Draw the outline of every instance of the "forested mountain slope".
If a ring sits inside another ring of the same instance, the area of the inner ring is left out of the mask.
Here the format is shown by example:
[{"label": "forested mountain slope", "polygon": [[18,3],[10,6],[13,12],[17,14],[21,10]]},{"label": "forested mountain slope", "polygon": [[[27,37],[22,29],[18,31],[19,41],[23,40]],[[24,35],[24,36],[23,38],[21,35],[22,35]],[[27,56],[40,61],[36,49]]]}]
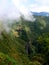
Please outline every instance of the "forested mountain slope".
[{"label": "forested mountain slope", "polygon": [[33,16],[35,17],[35,21],[31,21],[33,22],[25,20],[22,16],[21,20],[19,20],[19,22],[14,23],[11,25],[11,29],[10,32],[7,33],[6,31],[2,31],[0,37],[1,35],[0,40],[0,65],[49,65],[49,17],[44,17],[46,16],[42,17],[44,16]]}]

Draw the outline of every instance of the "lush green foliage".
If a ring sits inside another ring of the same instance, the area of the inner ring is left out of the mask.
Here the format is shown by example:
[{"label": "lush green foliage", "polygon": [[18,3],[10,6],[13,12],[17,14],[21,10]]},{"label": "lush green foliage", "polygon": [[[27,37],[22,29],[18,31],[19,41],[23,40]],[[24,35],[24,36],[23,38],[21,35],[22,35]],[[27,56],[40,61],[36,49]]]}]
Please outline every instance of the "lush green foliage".
[{"label": "lush green foliage", "polygon": [[18,32],[19,36],[18,38],[16,35],[15,36],[11,30],[9,33],[5,32],[5,31],[1,33],[2,37],[0,39],[0,65],[49,65],[49,17],[35,16],[36,20],[33,22],[27,21],[22,18],[20,22],[14,23],[11,25],[13,31],[14,30],[16,32]]}]

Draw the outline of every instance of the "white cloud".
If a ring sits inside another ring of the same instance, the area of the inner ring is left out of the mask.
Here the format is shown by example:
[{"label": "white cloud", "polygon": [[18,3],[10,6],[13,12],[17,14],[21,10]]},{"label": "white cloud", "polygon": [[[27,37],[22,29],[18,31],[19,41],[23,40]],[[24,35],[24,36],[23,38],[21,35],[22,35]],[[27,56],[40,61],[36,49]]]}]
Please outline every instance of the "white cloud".
[{"label": "white cloud", "polygon": [[21,12],[23,14],[27,14],[28,10],[29,12],[28,7],[27,9],[24,3],[28,2],[28,0],[0,0],[0,17],[7,17],[11,18],[12,16],[12,18],[16,17],[14,18],[19,17],[19,12]]},{"label": "white cloud", "polygon": [[13,3],[12,0],[11,1],[9,0],[1,0],[0,5],[0,18],[6,18],[4,17],[9,18],[7,17],[11,18],[15,18],[19,17],[19,13],[16,7]]},{"label": "white cloud", "polygon": [[[15,19],[18,15],[19,17],[19,12],[18,14],[19,11],[23,14],[25,15],[29,13],[31,11],[37,11],[35,12],[45,11],[49,12],[49,0],[4,0],[0,0],[0,17],[3,16],[7,17],[5,16],[7,16],[11,18],[11,17],[14,18],[15,16]],[[32,4],[31,4],[33,1],[35,2]],[[27,4],[27,5],[26,6],[26,4]],[[30,2],[31,2],[31,3],[30,3]]]},{"label": "white cloud", "polygon": [[49,0],[35,0],[35,2],[43,4],[48,4],[49,2]]},{"label": "white cloud", "polygon": [[45,5],[41,6],[43,5],[40,6],[36,4],[35,5],[31,5],[30,8],[31,11],[36,12],[43,12],[41,11],[49,12],[49,6],[46,5],[44,6]]},{"label": "white cloud", "polygon": [[[23,4],[22,2],[30,3],[29,2],[28,0],[23,0],[19,1],[21,0],[16,1],[18,0],[13,0],[14,4],[21,12],[25,14],[26,13],[28,12],[26,11],[32,11],[39,12],[44,11],[49,12],[49,0],[34,0],[35,2],[33,4],[29,4],[28,7]],[[33,0],[31,0],[29,0],[31,1]]]},{"label": "white cloud", "polygon": [[36,12],[41,12],[42,11],[49,12],[49,0],[35,0],[35,4],[31,4],[30,6],[30,10]]},{"label": "white cloud", "polygon": [[[22,1],[18,0],[19,1],[13,0],[14,4],[20,12],[22,14],[23,14],[25,19],[32,21],[33,19],[33,18],[30,12],[29,7],[30,6],[26,7],[28,6],[24,6],[26,5],[22,2],[28,3],[28,0],[20,0]],[[16,3],[17,3],[17,4],[16,5]]]},{"label": "white cloud", "polygon": [[18,0],[12,0],[17,9],[23,14],[27,14],[27,13],[29,10],[28,9],[23,2],[28,2],[28,0],[20,0],[22,1]]}]

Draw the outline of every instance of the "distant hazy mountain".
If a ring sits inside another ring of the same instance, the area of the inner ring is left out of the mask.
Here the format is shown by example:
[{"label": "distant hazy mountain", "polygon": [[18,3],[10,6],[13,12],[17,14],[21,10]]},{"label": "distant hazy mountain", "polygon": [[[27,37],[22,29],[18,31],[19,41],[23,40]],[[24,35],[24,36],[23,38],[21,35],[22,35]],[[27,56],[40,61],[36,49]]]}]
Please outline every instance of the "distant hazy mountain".
[{"label": "distant hazy mountain", "polygon": [[49,13],[47,12],[33,12],[32,11],[33,15],[38,16],[49,16]]}]

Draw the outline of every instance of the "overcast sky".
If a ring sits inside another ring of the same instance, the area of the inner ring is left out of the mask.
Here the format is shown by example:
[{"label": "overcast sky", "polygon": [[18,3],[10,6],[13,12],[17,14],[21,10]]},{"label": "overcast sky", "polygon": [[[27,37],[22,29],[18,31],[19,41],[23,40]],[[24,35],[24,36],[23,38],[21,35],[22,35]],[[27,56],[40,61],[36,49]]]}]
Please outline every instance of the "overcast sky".
[{"label": "overcast sky", "polygon": [[8,17],[6,16],[11,17],[18,17],[19,15],[18,11],[19,12],[21,12],[23,14],[27,14],[31,11],[36,12],[40,12],[44,11],[45,12],[49,12],[49,0],[0,0],[0,17],[4,17],[2,16]]}]

